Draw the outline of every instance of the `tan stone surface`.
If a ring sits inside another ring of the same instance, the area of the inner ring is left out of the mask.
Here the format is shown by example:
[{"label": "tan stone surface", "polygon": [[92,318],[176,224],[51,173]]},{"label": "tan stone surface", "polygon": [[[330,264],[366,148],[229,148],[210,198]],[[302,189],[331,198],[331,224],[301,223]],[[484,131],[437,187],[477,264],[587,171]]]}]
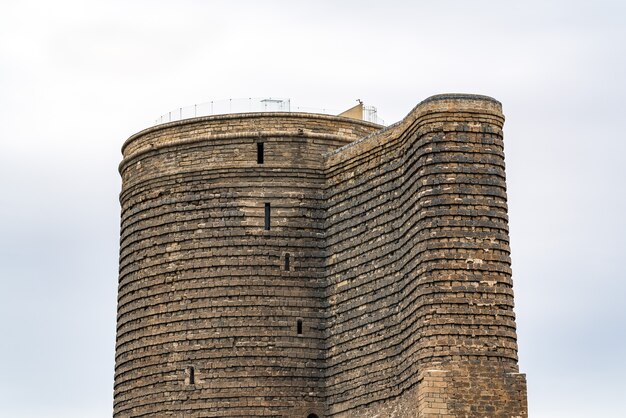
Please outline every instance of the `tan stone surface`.
[{"label": "tan stone surface", "polygon": [[[525,378],[518,373],[502,137],[503,118],[499,102],[482,96],[447,95],[431,97],[418,105],[403,121],[384,129],[371,123],[330,116],[276,113],[215,116],[170,123],[140,132],[125,143],[120,171],[123,179],[119,293],[114,412],[115,417],[156,416],[214,417],[305,417],[312,412],[321,417],[377,417],[527,416]],[[271,203],[271,230],[264,230],[264,203]],[[264,164],[257,164],[256,143],[264,142]],[[302,334],[297,333],[297,321],[302,320]],[[284,269],[286,253],[289,257],[289,270]]]},{"label": "tan stone surface", "polygon": [[339,114],[338,116],[350,118],[359,120],[363,120],[363,105],[364,104],[360,103],[359,104]]}]

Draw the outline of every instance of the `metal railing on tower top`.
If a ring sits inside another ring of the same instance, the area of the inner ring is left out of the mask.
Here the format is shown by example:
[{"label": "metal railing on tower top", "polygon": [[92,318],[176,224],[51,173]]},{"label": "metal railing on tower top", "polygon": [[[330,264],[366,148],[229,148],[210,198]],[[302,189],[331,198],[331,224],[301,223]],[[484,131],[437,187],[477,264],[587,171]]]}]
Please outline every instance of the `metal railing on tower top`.
[{"label": "metal railing on tower top", "polygon": [[[292,105],[291,99],[273,98],[250,98],[228,99],[206,102],[178,108],[167,113],[161,116],[155,120],[155,125],[186,119],[204,116],[238,113],[265,112],[293,112],[316,113],[332,115],[338,115],[343,112],[335,109],[305,107]],[[377,110],[374,106],[363,106],[363,112],[362,120],[372,122],[383,126],[385,121],[378,117]]]}]

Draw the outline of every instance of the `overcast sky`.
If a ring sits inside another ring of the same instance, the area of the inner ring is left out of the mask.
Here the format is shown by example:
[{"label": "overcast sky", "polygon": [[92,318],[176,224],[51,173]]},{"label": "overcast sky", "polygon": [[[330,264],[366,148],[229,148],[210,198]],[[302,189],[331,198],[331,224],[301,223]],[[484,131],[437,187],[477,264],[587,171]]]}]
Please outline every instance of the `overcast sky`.
[{"label": "overcast sky", "polygon": [[486,94],[501,100],[506,115],[505,138],[520,368],[527,375],[530,417],[626,417],[626,280],[624,272],[626,225],[625,181],[626,11],[625,1],[227,1],[0,1],[0,396],[0,417],[110,418],[112,411],[120,182],[117,170],[122,142],[173,108],[216,99],[247,97],[289,97],[300,105],[340,109],[351,107],[359,99],[376,106],[388,124],[401,119],[420,101],[433,94],[455,92]]}]

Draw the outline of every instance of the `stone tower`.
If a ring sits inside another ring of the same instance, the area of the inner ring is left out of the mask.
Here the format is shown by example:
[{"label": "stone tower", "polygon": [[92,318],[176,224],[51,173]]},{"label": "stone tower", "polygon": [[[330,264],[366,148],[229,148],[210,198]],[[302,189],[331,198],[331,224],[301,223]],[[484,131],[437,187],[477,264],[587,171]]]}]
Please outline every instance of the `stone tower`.
[{"label": "stone tower", "polygon": [[488,97],[471,95],[438,95],[421,102],[401,121],[388,127],[346,117],[303,113],[246,113],[193,118],[159,125],[130,137],[123,146],[121,207],[122,211],[114,417],[176,416],[181,417],[527,417],[525,375],[519,374],[511,276],[502,134],[503,117],[500,103]]}]

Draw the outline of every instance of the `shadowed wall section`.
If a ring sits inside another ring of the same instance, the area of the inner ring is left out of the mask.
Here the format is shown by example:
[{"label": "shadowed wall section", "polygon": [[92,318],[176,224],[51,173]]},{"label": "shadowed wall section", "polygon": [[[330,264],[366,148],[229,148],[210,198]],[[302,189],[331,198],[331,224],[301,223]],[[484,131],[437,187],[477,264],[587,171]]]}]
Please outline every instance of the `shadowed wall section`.
[{"label": "shadowed wall section", "polygon": [[424,100],[403,121],[384,129],[371,123],[324,115],[272,113],[214,116],[165,124],[141,132],[125,142],[120,170],[123,179],[121,241],[114,416],[308,417],[312,413],[320,417],[527,416],[525,378],[518,370],[508,236],[501,107],[497,101],[480,95],[441,95]]}]

